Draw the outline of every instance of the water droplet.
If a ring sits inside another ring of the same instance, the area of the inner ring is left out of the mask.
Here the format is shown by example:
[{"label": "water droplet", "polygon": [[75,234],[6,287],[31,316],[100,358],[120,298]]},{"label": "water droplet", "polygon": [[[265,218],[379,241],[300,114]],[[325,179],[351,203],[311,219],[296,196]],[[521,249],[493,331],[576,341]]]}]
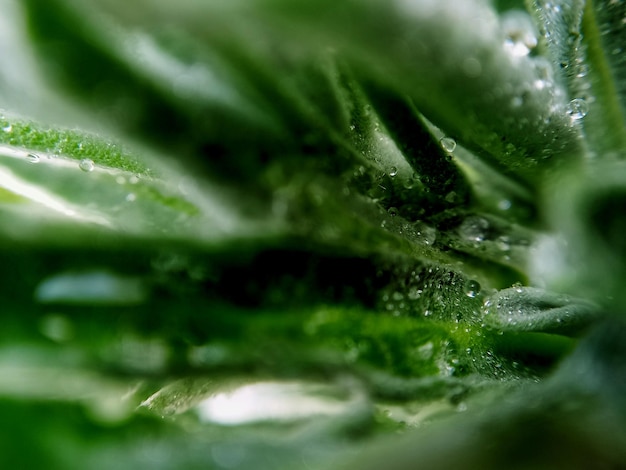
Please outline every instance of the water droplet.
[{"label": "water droplet", "polygon": [[6,123],[2,128],[2,131],[6,133],[11,133],[13,129],[12,130],[12,125],[10,123]]},{"label": "water droplet", "polygon": [[523,287],[521,282],[517,282],[512,285],[512,286],[518,294],[523,292]]},{"label": "water droplet", "polygon": [[441,146],[446,152],[451,153],[455,150],[456,146],[457,145],[455,140],[449,137],[444,137],[440,139],[440,144]]},{"label": "water droplet", "polygon": [[428,317],[432,315],[432,312],[429,310],[425,310],[424,312],[424,316]]},{"label": "water droplet", "polygon": [[29,153],[26,158],[29,163],[37,163],[40,161],[40,157],[36,154],[32,153]]},{"label": "water droplet", "polygon": [[116,178],[116,183],[122,185],[126,184],[126,180],[123,176],[119,176],[117,177]]},{"label": "water droplet", "polygon": [[393,165],[390,169],[389,174],[390,177],[395,177],[398,173],[398,169],[394,166]]},{"label": "water droplet", "polygon": [[422,242],[427,245],[432,245],[436,241],[437,235],[437,231],[435,228],[428,225],[418,220],[413,226],[417,240]]},{"label": "water droplet", "polygon": [[82,159],[79,163],[79,167],[82,171],[86,172],[90,172],[94,170],[95,166],[94,162],[90,159]]},{"label": "water droplet", "polygon": [[398,215],[398,209],[394,207],[390,207],[388,210],[388,214],[392,217],[394,217]]},{"label": "water droplet", "polygon": [[134,202],[136,199],[136,195],[134,193],[130,193],[126,196],[125,200],[128,202]]},{"label": "water droplet", "polygon": [[129,178],[129,183],[135,185],[133,184],[137,184],[139,181],[139,177],[135,175],[134,175]]},{"label": "water droplet", "polygon": [[486,234],[489,228],[489,222],[485,219],[481,217],[475,216],[470,216],[463,221],[459,228],[460,235],[468,240],[480,242],[486,238]]},{"label": "water droplet", "polygon": [[579,120],[583,118],[587,114],[588,110],[588,105],[584,99],[580,98],[576,98],[571,101],[568,105],[567,110],[568,115],[570,116],[572,120]]},{"label": "water droplet", "polygon": [[473,280],[468,280],[465,285],[465,293],[468,297],[473,298],[474,298],[480,293],[481,287],[479,283],[477,281]]}]

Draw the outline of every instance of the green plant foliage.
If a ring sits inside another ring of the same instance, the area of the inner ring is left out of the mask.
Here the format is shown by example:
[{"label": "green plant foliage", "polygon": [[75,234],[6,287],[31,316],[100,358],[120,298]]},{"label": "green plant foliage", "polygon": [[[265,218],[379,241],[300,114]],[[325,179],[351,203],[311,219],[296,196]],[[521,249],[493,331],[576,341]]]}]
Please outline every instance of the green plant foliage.
[{"label": "green plant foliage", "polygon": [[4,327],[0,333],[0,467],[5,468],[310,468],[618,468],[626,460],[625,329],[620,315],[626,303],[621,284],[625,276],[624,167],[625,11],[617,1],[342,0],[165,1],[0,0],[7,45],[0,63],[0,271]]}]

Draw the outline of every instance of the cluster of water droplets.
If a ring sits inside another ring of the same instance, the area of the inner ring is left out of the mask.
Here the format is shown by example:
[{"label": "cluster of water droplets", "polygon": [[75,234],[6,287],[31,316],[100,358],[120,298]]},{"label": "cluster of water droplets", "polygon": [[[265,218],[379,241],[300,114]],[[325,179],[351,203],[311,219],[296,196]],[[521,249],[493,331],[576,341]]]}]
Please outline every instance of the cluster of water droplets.
[{"label": "cluster of water droplets", "polygon": [[508,362],[491,349],[481,350],[477,348],[467,348],[465,351],[471,362],[474,370],[479,372],[484,375],[503,380],[510,379],[517,376],[516,372],[521,368],[518,362],[514,361]]},{"label": "cluster of water droplets", "polygon": [[[492,221],[480,215],[469,215],[463,219],[453,232],[448,232],[447,244],[458,250],[480,256],[480,257],[501,263],[515,266],[524,259],[532,245],[532,233],[526,232],[515,226],[499,220]],[[503,205],[503,210],[507,210],[509,205]]]},{"label": "cluster of water droplets", "polygon": [[[512,327],[516,327],[520,317],[524,315],[523,303],[517,301],[516,294],[524,293],[522,284],[518,282],[508,289],[509,293],[505,290],[492,297],[488,298],[484,301],[482,310],[484,315],[490,320],[490,323],[501,327],[503,322]],[[504,333],[500,327],[497,331],[500,335]]]},{"label": "cluster of water droplets", "polygon": [[[484,292],[479,281],[455,273],[442,266],[428,265],[408,273],[408,281],[402,286],[386,292],[382,297],[384,311],[395,316],[406,315],[423,319],[427,322],[434,321],[443,321],[452,326],[450,332],[459,337],[454,340],[444,338],[436,340],[432,339],[420,345],[411,356],[417,360],[432,361],[437,368],[441,376],[456,376],[477,371],[485,375],[504,380],[522,373],[519,363],[505,359],[482,343],[485,335],[500,334],[484,322],[485,308],[481,306],[486,298],[485,304],[489,304],[492,291],[488,289]],[[462,338],[462,347],[457,341]]]},{"label": "cluster of water droplets", "polygon": [[[88,158],[85,158],[78,161],[78,168],[84,172],[88,173],[93,172],[96,166],[93,160]],[[42,159],[41,155],[37,153],[32,152],[28,152],[25,157],[27,162],[33,164],[39,163]],[[47,154],[47,159],[58,158],[58,155],[53,155]]]},{"label": "cluster of water droplets", "polygon": [[475,279],[469,279],[447,267],[435,265],[424,265],[406,272],[396,273],[398,281],[381,290],[381,306],[382,310],[395,316],[414,316],[427,318],[432,317],[437,320],[444,320],[459,323],[464,317],[471,318],[477,310],[480,304],[477,299],[482,295],[480,283]]},{"label": "cluster of water droplets", "polygon": [[387,210],[387,214],[394,219],[383,219],[381,223],[381,227],[386,229],[420,245],[429,246],[433,246],[436,241],[438,232],[436,228],[422,221],[410,222],[398,216],[398,208],[391,207]]},{"label": "cluster of water droplets", "polygon": [[[551,62],[545,57],[539,56],[533,57],[533,51],[537,48],[540,35],[528,13],[521,11],[510,11],[502,15],[501,27],[505,38],[504,43],[504,49],[514,58],[529,58],[535,66],[536,77],[532,83],[528,85],[528,90],[517,93],[511,100],[511,108],[521,108],[532,95],[533,91],[543,91],[549,93],[550,99],[554,101],[554,105],[550,107],[550,113],[542,118],[545,124],[549,124],[554,113],[565,113],[570,119],[573,124],[579,122],[587,115],[591,98],[588,93],[590,84],[586,79],[587,67],[584,60],[585,50],[581,40],[582,36],[579,30],[571,30],[567,38],[570,50],[568,55],[563,57],[560,65],[568,79],[569,88],[574,94],[574,98],[568,103],[564,111],[561,104],[566,92],[563,87],[558,85],[554,75],[554,68]],[[562,39],[558,33],[557,25],[562,23],[561,17],[571,13],[564,10],[560,4],[549,2],[541,2],[536,6],[540,9],[544,22],[541,33],[545,41],[549,44],[555,43],[554,49],[563,50],[560,43]],[[576,8],[571,5],[565,5],[566,10]]]},{"label": "cluster of water droplets", "polygon": [[[21,125],[18,135],[14,126],[4,115],[0,114],[0,142],[4,142],[10,145],[15,145],[20,146],[20,140],[26,140],[30,139],[29,134],[46,133],[46,131],[37,131],[30,128],[29,125]],[[47,159],[56,158],[65,149],[71,147],[79,153],[83,152],[85,149],[84,143],[80,142],[78,144],[70,143],[67,137],[60,137],[53,148],[48,148],[41,152],[27,152],[24,159],[31,164],[39,163],[42,159],[43,154]],[[82,171],[89,172],[95,170],[95,162],[89,158],[84,158],[79,161],[78,166]]]}]

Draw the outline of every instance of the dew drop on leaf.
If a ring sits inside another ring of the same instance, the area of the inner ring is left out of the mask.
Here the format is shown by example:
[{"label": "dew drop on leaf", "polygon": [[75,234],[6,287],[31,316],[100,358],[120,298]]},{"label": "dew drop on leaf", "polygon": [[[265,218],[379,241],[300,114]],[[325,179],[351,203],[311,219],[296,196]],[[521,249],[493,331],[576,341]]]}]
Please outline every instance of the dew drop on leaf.
[{"label": "dew drop on leaf", "polygon": [[395,177],[398,173],[398,169],[394,166],[393,165],[390,169],[389,174],[390,177]]},{"label": "dew drop on leaf", "polygon": [[465,285],[465,293],[468,297],[473,298],[474,298],[480,293],[481,287],[479,283],[477,281],[473,280],[468,280]]},{"label": "dew drop on leaf", "polygon": [[12,125],[10,123],[6,123],[6,124],[2,126],[2,131],[6,133],[11,133],[13,128],[12,129]]},{"label": "dew drop on leaf", "polygon": [[417,240],[427,245],[432,245],[436,241],[437,235],[437,230],[433,227],[426,224],[418,220],[413,226],[415,234]]},{"label": "dew drop on leaf", "polygon": [[580,98],[576,98],[571,101],[568,105],[567,110],[568,115],[570,116],[572,120],[579,120],[583,118],[587,114],[588,110],[588,104],[584,99]]},{"label": "dew drop on leaf", "polygon": [[33,153],[29,153],[26,158],[29,163],[37,163],[40,161],[40,157],[37,155]]},{"label": "dew drop on leaf", "polygon": [[398,215],[398,209],[394,207],[390,207],[388,210],[388,214],[392,217],[394,217]]},{"label": "dew drop on leaf", "polygon": [[459,228],[460,235],[464,238],[468,240],[475,241],[483,241],[486,237],[487,232],[489,228],[489,222],[485,219],[481,217],[474,216],[470,216],[463,221]]},{"label": "dew drop on leaf", "polygon": [[457,145],[455,140],[449,137],[444,137],[440,139],[440,144],[441,146],[445,151],[450,153],[454,151]]},{"label": "dew drop on leaf", "polygon": [[79,167],[82,171],[89,172],[90,172],[94,170],[95,166],[94,162],[90,159],[82,159],[79,163]]}]

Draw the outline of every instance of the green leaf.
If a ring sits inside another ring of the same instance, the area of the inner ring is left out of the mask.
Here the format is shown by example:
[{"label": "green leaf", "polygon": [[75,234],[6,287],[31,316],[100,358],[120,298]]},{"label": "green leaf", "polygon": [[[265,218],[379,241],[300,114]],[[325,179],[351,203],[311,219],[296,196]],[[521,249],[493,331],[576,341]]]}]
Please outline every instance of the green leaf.
[{"label": "green leaf", "polygon": [[[529,15],[520,1],[330,0],[181,1],[26,1],[7,9],[6,33],[17,46],[0,61],[0,98],[7,109],[0,118],[0,268],[4,322],[0,338],[2,464],[67,468],[156,467],[171,468],[412,468],[417,463],[426,467],[502,468],[513,455],[525,467],[618,466],[625,443],[622,383],[609,380],[622,369],[623,329],[616,315],[626,305],[619,283],[624,277],[622,132],[619,58],[612,51],[623,28],[611,16],[616,2],[527,2]],[[12,57],[28,71],[23,87],[9,66]]]},{"label": "green leaf", "polygon": [[566,296],[545,292],[535,288],[514,287],[514,288],[500,290],[485,302],[486,323],[493,327],[501,330],[519,332],[523,331],[556,332],[563,334],[579,331],[591,324],[597,319],[598,307],[590,303],[570,298]]},{"label": "green leaf", "polygon": [[[309,50],[319,49],[319,44],[336,43],[341,52],[348,55],[364,74],[413,98],[417,106],[454,138],[477,150],[491,162],[506,170],[524,174],[532,181],[530,175],[561,155],[570,160],[581,153],[578,128],[569,124],[566,108],[567,101],[560,84],[551,75],[550,67],[545,60],[514,56],[501,46],[507,38],[494,12],[481,2],[465,2],[460,10],[454,2],[418,3],[413,6],[399,2],[390,6],[387,2],[347,3],[340,9],[311,2],[292,7],[279,1],[255,2],[247,7],[237,4],[223,9],[212,3],[202,6],[191,3],[174,12],[170,6],[157,1],[150,17],[139,18],[118,2],[102,2],[114,17],[152,29],[165,20],[174,21],[193,38],[203,41],[215,41],[215,35],[198,24],[191,15],[206,15],[216,18],[231,14],[257,15]],[[134,124],[148,133],[160,128],[159,137],[189,135],[194,140],[200,134],[190,130],[199,125],[220,126],[201,129],[206,141],[217,135],[226,144],[230,132],[220,124],[243,126],[245,121],[232,122],[225,114],[219,121],[190,123],[183,131],[156,121],[163,113],[145,110],[137,113],[155,121],[133,119]],[[76,70],[64,78],[76,82],[77,88],[91,87],[105,79],[98,70],[107,62],[92,60],[94,72],[84,73],[86,65],[81,63],[82,75],[77,73],[78,62],[52,48],[46,48],[46,54],[65,63],[64,71]],[[129,57],[115,48],[115,41],[111,40],[91,49],[89,55],[110,61],[113,54],[115,67],[107,67],[107,74],[113,73]],[[67,10],[66,2],[60,2],[60,7],[30,18],[35,30],[39,18],[48,25],[53,17],[61,25]],[[121,76],[109,78],[118,84],[116,94],[133,95],[131,84]],[[255,54],[272,59],[267,44],[254,44]],[[263,23],[252,24],[252,30],[271,38],[277,34],[268,31]],[[59,27],[55,32],[65,44],[71,39],[69,28]],[[181,102],[171,94],[165,99],[149,98],[146,103]],[[85,12],[82,21],[95,22],[96,13]],[[228,53],[232,59],[242,52],[236,44]],[[480,23],[469,27],[465,17],[469,14]],[[49,33],[39,41],[45,47],[53,40]],[[254,132],[255,142],[265,141],[270,137]],[[498,117],[483,110],[491,107],[500,109]],[[325,32],[326,39],[320,39],[312,29]],[[293,23],[304,25],[300,34],[294,30]],[[266,109],[283,113],[289,108],[278,111],[271,105]],[[177,115],[168,104],[168,114]],[[344,27],[350,25],[347,35]],[[82,33],[72,29],[72,34]]]},{"label": "green leaf", "polygon": [[622,91],[624,68],[619,57],[624,28],[619,10],[619,2],[588,1],[560,2],[533,1],[528,3],[539,22],[547,49],[552,60],[564,77],[571,99],[570,112],[574,120],[579,120],[582,116],[586,116],[583,122],[584,130],[587,135],[592,155],[601,158],[610,158],[620,153],[624,145],[624,116]]},{"label": "green leaf", "polygon": [[[91,232],[98,232],[145,238],[163,237],[178,238],[194,237],[188,219],[199,218],[200,209],[177,189],[157,178],[131,154],[110,142],[76,131],[60,130],[39,126],[31,122],[3,117],[0,141],[6,144],[0,147],[3,179],[1,184],[7,195],[3,202],[2,213],[14,219],[14,226],[4,226],[4,237],[17,237],[36,243],[74,243]],[[46,239],[39,238],[42,230],[47,233]],[[170,225],[172,220],[179,220],[180,224]]]},{"label": "green leaf", "polygon": [[[536,267],[550,283],[551,287],[595,301],[609,309],[620,311],[624,301],[621,280],[624,274],[624,258],[626,251],[621,234],[624,228],[622,209],[624,198],[624,164],[619,161],[595,161],[582,175],[579,171],[564,173],[553,185],[560,190],[560,197],[547,200],[545,206],[554,226],[560,228],[557,236],[545,239],[536,259]],[[583,177],[586,184],[581,186],[580,182]],[[569,245],[566,249],[563,243],[565,239]]]}]

